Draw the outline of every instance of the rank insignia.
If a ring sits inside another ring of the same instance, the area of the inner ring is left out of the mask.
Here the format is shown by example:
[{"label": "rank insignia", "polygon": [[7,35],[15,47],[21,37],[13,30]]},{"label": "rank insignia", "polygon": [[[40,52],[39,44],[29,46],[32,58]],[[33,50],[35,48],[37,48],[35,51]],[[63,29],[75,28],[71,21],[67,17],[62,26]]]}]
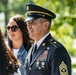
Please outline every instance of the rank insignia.
[{"label": "rank insignia", "polygon": [[59,67],[60,75],[68,75],[68,71],[67,66],[64,62],[63,60]]}]

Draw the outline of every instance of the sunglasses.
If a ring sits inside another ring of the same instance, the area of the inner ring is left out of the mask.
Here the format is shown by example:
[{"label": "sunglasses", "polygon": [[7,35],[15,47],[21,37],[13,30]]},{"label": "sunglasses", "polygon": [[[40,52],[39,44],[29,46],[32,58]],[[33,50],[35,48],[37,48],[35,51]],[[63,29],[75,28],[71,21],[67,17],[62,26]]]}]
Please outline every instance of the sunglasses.
[{"label": "sunglasses", "polygon": [[7,26],[6,27],[6,28],[9,32],[10,29],[14,32],[18,31],[19,27],[15,25],[11,26],[13,27]]}]

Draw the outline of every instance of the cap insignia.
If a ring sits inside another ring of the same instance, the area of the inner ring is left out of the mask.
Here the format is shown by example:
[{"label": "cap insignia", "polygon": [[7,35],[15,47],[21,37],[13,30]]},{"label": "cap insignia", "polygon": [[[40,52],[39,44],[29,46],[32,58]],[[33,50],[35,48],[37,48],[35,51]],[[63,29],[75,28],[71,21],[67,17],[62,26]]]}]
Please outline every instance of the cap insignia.
[{"label": "cap insignia", "polygon": [[67,66],[64,62],[63,60],[59,67],[60,75],[68,75],[68,71]]},{"label": "cap insignia", "polygon": [[25,7],[28,9],[26,10],[29,10],[29,6]]}]

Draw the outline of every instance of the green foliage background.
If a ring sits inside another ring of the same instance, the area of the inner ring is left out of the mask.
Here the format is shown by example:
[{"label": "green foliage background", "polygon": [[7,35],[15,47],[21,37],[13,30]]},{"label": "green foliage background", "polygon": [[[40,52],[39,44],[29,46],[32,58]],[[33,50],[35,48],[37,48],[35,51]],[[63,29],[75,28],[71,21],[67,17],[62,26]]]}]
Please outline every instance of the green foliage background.
[{"label": "green foliage background", "polygon": [[[76,42],[75,41],[76,40],[76,0],[0,0],[0,12],[4,12],[5,16],[5,26],[7,23],[9,18],[14,15],[17,14],[21,14],[25,16],[26,19],[26,10],[25,5],[28,3],[33,3],[41,6],[50,10],[55,13],[56,13],[57,16],[55,20],[53,20],[52,25],[50,31],[53,36],[54,37],[58,40],[66,47],[68,51],[71,56],[76,56],[76,47],[74,49],[73,44],[74,46],[75,45],[76,45]],[[6,32],[5,35],[6,37]]]}]

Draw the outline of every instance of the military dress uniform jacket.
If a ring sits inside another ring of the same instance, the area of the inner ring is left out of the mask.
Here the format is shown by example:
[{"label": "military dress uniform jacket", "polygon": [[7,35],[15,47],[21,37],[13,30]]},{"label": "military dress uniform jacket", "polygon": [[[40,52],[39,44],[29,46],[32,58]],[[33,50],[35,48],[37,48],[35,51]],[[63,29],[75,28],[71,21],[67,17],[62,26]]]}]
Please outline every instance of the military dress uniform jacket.
[{"label": "military dress uniform jacket", "polygon": [[33,56],[32,61],[30,61],[31,57],[32,47],[30,49],[27,57],[26,60],[25,64],[26,68],[26,75],[71,75],[71,60],[69,55],[66,50],[63,46],[63,45],[58,42],[49,34],[42,43],[39,48],[38,48]]}]

